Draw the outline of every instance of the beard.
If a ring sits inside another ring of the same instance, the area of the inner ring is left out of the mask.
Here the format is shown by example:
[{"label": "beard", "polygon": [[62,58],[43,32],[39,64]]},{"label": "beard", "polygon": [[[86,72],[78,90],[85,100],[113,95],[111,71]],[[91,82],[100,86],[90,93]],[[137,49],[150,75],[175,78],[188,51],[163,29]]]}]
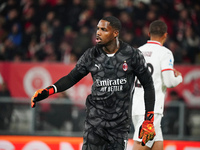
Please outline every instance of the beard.
[{"label": "beard", "polygon": [[97,43],[96,46],[100,48],[104,47],[105,46],[107,45],[105,44]]}]

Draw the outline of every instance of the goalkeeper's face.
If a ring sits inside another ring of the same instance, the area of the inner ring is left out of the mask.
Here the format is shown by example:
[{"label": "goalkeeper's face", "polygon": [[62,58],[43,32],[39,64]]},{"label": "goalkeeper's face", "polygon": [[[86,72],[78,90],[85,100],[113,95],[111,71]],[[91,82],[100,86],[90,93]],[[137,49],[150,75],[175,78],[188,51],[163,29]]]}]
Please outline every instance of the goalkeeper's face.
[{"label": "goalkeeper's face", "polygon": [[100,20],[97,26],[96,37],[96,43],[103,46],[104,45],[108,45],[108,44],[113,42],[116,38],[114,38],[118,36],[118,31],[111,26],[110,23],[110,22],[104,20]]}]

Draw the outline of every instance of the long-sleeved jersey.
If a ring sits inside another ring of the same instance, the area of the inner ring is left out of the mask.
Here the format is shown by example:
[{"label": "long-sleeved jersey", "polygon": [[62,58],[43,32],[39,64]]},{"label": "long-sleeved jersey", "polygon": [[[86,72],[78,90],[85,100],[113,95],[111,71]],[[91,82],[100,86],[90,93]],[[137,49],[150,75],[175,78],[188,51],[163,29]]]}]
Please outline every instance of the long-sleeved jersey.
[{"label": "long-sleeved jersey", "polygon": [[112,57],[108,57],[101,47],[97,45],[85,51],[85,52],[78,61],[74,69],[66,76],[62,78],[54,84],[56,87],[58,92],[64,91],[72,86],[89,73],[91,74],[93,81],[91,92],[86,101],[86,109],[87,113],[86,122],[92,126],[96,128],[96,134],[99,134],[104,137],[106,134],[108,139],[112,139],[114,136],[118,136],[121,133],[122,136],[127,136],[130,126],[131,102],[132,96],[134,89],[134,82],[136,75],[140,82],[144,88],[144,98],[145,102],[146,110],[153,111],[155,98],[154,92],[154,88],[152,78],[150,73],[145,62],[145,59],[140,51],[121,41],[120,42],[120,47],[118,51]]}]

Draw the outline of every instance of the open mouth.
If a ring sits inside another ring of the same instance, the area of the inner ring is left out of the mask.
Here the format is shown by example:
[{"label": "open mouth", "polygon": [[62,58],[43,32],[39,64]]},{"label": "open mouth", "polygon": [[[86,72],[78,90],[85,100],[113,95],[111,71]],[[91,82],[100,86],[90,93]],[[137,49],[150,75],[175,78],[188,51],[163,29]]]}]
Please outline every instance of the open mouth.
[{"label": "open mouth", "polygon": [[100,37],[96,37],[96,43],[97,43],[101,42],[101,38]]}]

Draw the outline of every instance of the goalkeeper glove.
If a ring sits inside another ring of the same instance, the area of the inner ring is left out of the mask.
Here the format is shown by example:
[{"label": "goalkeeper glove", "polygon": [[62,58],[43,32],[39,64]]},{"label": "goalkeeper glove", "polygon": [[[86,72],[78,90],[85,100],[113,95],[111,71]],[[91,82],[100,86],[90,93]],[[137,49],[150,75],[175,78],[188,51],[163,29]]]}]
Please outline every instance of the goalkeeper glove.
[{"label": "goalkeeper glove", "polygon": [[31,99],[31,106],[33,109],[36,105],[36,102],[40,101],[46,98],[50,95],[54,94],[55,92],[54,87],[52,86],[50,86],[45,89],[40,89],[35,92]]},{"label": "goalkeeper glove", "polygon": [[145,119],[141,126],[140,127],[139,134],[139,138],[142,139],[142,146],[144,146],[149,140],[153,140],[153,139],[156,134],[155,135],[154,123],[153,125],[154,119],[154,111],[148,111],[150,112],[146,112],[145,115]]}]

